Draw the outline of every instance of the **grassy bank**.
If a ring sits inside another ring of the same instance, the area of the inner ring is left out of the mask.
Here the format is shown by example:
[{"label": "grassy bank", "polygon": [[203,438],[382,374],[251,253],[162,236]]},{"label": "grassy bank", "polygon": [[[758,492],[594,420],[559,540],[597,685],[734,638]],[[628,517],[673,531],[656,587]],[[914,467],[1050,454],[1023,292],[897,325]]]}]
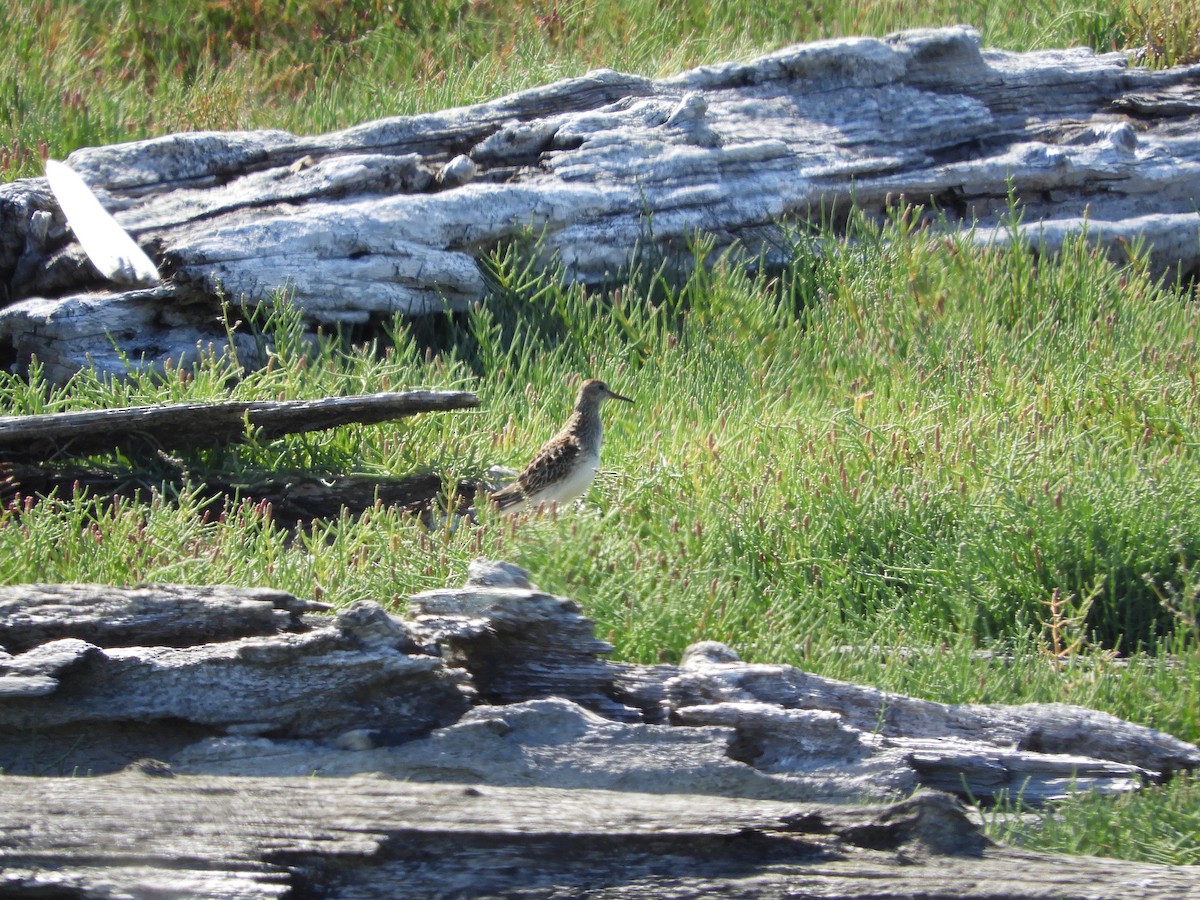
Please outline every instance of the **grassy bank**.
[{"label": "grassy bank", "polygon": [[[926,233],[913,213],[900,211],[884,230],[863,226],[848,240],[799,238],[788,269],[754,276],[697,248],[708,264],[683,283],[667,278],[646,258],[621,290],[600,294],[560,285],[516,247],[487,260],[495,294],[468,317],[428,330],[433,346],[400,323],[371,347],[332,338],[312,349],[285,307],[261,326],[276,348],[270,366],[243,377],[219,361],[165,378],[104,382],[85,371],[62,390],[0,374],[0,412],[12,413],[223,397],[287,399],[405,387],[466,387],[482,395],[482,410],[195,454],[182,462],[194,473],[294,469],[477,477],[492,463],[518,465],[566,416],[579,377],[600,375],[637,404],[606,409],[605,469],[584,509],[549,520],[497,521],[432,533],[386,508],[295,531],[258,505],[205,509],[189,494],[102,508],[83,496],[14,504],[0,513],[0,581],[172,581],[268,584],[340,604],[366,597],[400,606],[408,593],[461,580],[469,559],[481,554],[521,563],[545,589],[577,598],[623,660],[673,660],[693,640],[727,640],[749,659],[776,661],[945,702],[1071,701],[1197,740],[1200,736],[1200,635],[1196,624],[1200,546],[1199,310],[1191,293],[1151,284],[1136,253],[1119,267],[1074,244],[1055,262]],[[1183,6],[1121,6],[1102,15],[1071,4],[1042,3],[1028,15],[971,3],[785,5],[768,17],[734,4],[324,4],[211,5],[186,15],[175,4],[29,4],[0,22],[0,162],[6,178],[40,171],[37,154],[190,128],[278,127],[316,132],[379,116],[462,103],[602,65],[653,74],[814,38],[964,20],[981,28],[986,43],[1017,49],[1085,43],[1100,49],[1135,47],[1161,33],[1164,59],[1187,54],[1188,12]],[[1133,799],[1069,803],[1037,829],[997,812],[992,832],[1048,848],[1197,863],[1195,786],[1185,780]],[[138,468],[149,485],[157,482],[143,461],[108,457],[106,465]]]},{"label": "grassy bank", "polygon": [[17,4],[0,19],[0,180],[41,173],[40,156],[60,158],[79,146],[111,143],[183,130],[281,128],[304,134],[326,131],[372,119],[472,102],[604,66],[652,76],[671,74],[689,66],[751,55],[796,42],[851,35],[879,35],[905,28],[963,23],[979,28],[986,45],[1016,50],[1079,45],[1139,53],[1148,62],[1170,64],[1200,59],[1200,12],[1190,0],[1155,0],[1090,6],[1067,0],[1014,5],[970,0],[791,0],[770,4],[637,0],[385,3],[374,0],[334,0],[311,4],[264,0],[202,3],[142,0],[43,1]]}]

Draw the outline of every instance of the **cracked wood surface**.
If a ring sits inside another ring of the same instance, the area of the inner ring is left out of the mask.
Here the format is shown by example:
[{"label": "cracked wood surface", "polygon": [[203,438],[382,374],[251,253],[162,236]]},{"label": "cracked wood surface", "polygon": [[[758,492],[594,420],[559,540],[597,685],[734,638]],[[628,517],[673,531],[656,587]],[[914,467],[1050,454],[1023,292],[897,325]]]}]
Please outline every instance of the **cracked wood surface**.
[{"label": "cracked wood surface", "polygon": [[329,617],[312,614],[323,608],[268,589],[171,585],[122,589],[97,585],[14,585],[0,592],[0,764],[6,772],[113,771],[141,756],[157,754],[184,773],[268,775],[378,771],[404,778],[660,791],[680,790],[797,799],[892,797],[931,785],[985,799],[1020,790],[1026,802],[1043,802],[1079,789],[1119,794],[1200,766],[1200,749],[1169,735],[1092,710],[1058,704],[1013,706],[947,705],[816,676],[791,666],[743,663],[724,644],[696,644],[678,666],[634,666],[604,661],[610,649],[573,601],[540,592],[517,567],[479,561],[464,587],[419,593],[405,619],[364,600]]},{"label": "cracked wood surface", "polygon": [[801,805],[694,795],[649,795],[626,792],[417,784],[375,779],[152,777],[161,770],[148,764],[123,774],[90,779],[0,777],[0,896],[154,897],[458,897],[485,896],[634,898],[751,897],[903,898],[1173,898],[1197,896],[1200,871],[1111,860],[1043,856],[1000,847],[985,840],[951,798],[929,792],[890,806],[864,807]]},{"label": "cracked wood surface", "polygon": [[1027,803],[1053,799],[1075,789],[1116,794],[1200,765],[1200,750],[1173,737],[1096,712],[1068,706],[949,706],[813,676],[792,667],[742,663],[724,644],[696,644],[677,667],[612,664],[575,602],[543,593],[515,565],[475,561],[465,587],[420,593],[406,618],[363,600],[329,618],[320,605],[264,588],[167,586],[15,585],[0,596],[0,896],[425,897],[512,894],[535,897],[794,896],[799,892],[831,897],[1179,897],[1200,895],[1200,869],[1030,854],[990,844],[955,799],[930,787],[986,798],[1021,789]]}]

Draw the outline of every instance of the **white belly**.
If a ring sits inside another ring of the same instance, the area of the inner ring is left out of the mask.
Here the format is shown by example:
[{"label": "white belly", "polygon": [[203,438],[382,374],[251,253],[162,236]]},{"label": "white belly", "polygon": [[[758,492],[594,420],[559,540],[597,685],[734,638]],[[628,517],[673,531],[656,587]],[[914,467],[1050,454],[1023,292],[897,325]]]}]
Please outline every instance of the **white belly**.
[{"label": "white belly", "polygon": [[580,497],[588,488],[594,479],[600,462],[598,454],[580,459],[562,479],[546,484],[541,490],[529,495],[526,508],[533,509],[542,504],[549,506],[552,503],[562,506]]}]

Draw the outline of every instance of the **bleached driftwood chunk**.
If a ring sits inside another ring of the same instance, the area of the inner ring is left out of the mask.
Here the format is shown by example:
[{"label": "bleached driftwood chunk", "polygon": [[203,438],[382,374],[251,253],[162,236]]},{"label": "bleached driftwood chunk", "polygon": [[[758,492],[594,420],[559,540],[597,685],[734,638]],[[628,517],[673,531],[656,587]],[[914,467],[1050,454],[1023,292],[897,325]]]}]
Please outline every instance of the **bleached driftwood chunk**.
[{"label": "bleached driftwood chunk", "polygon": [[321,608],[274,590],[194,587],[12,586],[0,593],[0,685],[0,763],[9,773],[34,768],[28,736],[35,729],[42,751],[69,767],[102,772],[151,753],[193,773],[296,774],[377,771],[404,778],[666,791],[686,791],[797,799],[896,797],[926,785],[984,798],[1020,791],[1030,803],[1060,797],[1073,788],[1122,793],[1200,765],[1200,749],[1175,738],[1095,711],[1061,705],[1003,706],[948,705],[822,678],[788,665],[744,664],[724,645],[697,644],[679,666],[634,666],[605,661],[610,646],[594,637],[592,624],[573,601],[540,591],[514,566],[477,563],[464,586],[416,594],[411,618],[398,617],[365,600],[331,618],[311,615]]},{"label": "bleached driftwood chunk", "polygon": [[1124,55],[1075,49],[1014,53],[982,49],[974,30],[947,28],[792,46],[753,60],[706,66],[656,81],[605,69],[469,107],[371,122],[323,136],[295,136],[282,132],[190,133],[74,152],[68,161],[168,276],[165,289],[122,292],[102,283],[62,226],[59,212],[40,178],[0,187],[0,277],[17,303],[0,312],[0,341],[19,368],[36,352],[57,379],[90,359],[106,371],[124,371],[124,356],[151,364],[195,357],[196,346],[227,339],[215,323],[219,291],[237,308],[253,308],[286,292],[313,326],[465,308],[488,293],[477,260],[489,250],[530,232],[542,236],[544,252],[560,256],[570,277],[595,282],[620,271],[640,243],[671,254],[699,232],[777,260],[790,246],[783,224],[826,215],[836,224],[854,202],[869,215],[881,215],[891,198],[936,205],[949,228],[970,228],[981,242],[1011,238],[1005,218],[1010,188],[1022,204],[1023,230],[1047,253],[1082,229],[1120,257],[1131,240],[1145,238],[1155,272],[1190,274],[1200,263],[1200,223],[1194,207],[1200,192],[1200,82],[1197,66],[1154,71],[1131,65]]}]

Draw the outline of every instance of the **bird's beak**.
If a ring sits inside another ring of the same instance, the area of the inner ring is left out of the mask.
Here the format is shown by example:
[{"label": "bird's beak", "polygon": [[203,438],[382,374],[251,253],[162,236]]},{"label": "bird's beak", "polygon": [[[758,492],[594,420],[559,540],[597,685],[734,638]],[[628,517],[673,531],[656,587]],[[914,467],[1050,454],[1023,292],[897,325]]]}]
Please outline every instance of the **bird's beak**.
[{"label": "bird's beak", "polygon": [[633,404],[633,401],[629,398],[611,391],[611,389],[608,393],[609,398],[620,400],[628,403]]}]

